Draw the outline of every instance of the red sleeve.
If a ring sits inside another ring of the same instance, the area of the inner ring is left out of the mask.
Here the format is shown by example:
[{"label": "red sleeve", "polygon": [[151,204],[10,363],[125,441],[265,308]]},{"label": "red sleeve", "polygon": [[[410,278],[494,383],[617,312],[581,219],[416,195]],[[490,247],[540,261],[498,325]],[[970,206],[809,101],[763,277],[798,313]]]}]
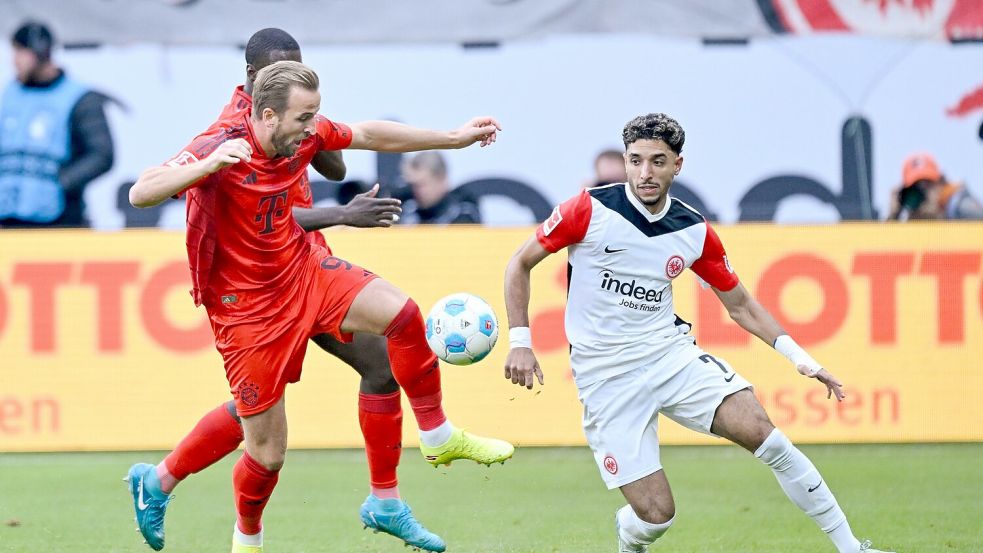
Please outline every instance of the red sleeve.
[{"label": "red sleeve", "polygon": [[[210,154],[224,142],[230,138],[223,128],[217,125],[214,125],[197,136],[184,148],[177,154],[163,164],[167,166],[176,167],[196,163]],[[206,176],[189,186],[186,190],[199,186],[209,178]],[[174,197],[180,197],[185,194],[182,192]]]},{"label": "red sleeve", "polygon": [[691,265],[691,269],[702,279],[715,288],[722,291],[728,291],[739,285],[739,279],[732,269],[727,258],[725,250],[718,236],[708,222],[705,222],[706,234],[702,255]]},{"label": "red sleeve", "polygon": [[585,190],[576,196],[562,203],[554,209],[550,217],[539,226],[536,233],[537,241],[548,251],[554,253],[565,247],[582,241],[586,235],[592,214],[592,207],[590,194]]},{"label": "red sleeve", "polygon": [[342,123],[334,122],[320,115],[316,115],[316,131],[318,138],[318,150],[341,150],[350,146],[353,138],[352,131],[350,127]]},{"label": "red sleeve", "polygon": [[230,138],[223,127],[216,124],[210,127],[196,137],[176,155],[171,158],[162,165],[175,167],[195,163],[208,156],[223,143]]}]

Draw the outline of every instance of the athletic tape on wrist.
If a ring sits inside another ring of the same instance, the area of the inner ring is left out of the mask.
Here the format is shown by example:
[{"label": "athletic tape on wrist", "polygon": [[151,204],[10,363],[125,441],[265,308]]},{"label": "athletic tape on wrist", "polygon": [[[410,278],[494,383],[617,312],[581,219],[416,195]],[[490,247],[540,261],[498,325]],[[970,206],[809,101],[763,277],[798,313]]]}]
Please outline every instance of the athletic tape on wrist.
[{"label": "athletic tape on wrist", "polygon": [[774,349],[791,361],[798,371],[798,367],[803,366],[808,368],[807,376],[813,376],[822,368],[817,362],[787,334],[783,334],[776,339],[774,345]]},{"label": "athletic tape on wrist", "polygon": [[514,327],[509,329],[509,340],[511,349],[520,348],[532,348],[531,335],[530,327]]}]

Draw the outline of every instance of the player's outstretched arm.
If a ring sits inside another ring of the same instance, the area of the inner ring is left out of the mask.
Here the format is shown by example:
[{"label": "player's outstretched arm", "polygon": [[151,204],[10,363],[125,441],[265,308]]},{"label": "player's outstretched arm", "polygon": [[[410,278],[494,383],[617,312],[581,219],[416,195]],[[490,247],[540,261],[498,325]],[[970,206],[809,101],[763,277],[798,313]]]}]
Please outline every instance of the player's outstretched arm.
[{"label": "player's outstretched arm", "polygon": [[252,151],[251,146],[243,139],[233,139],[225,142],[203,160],[193,163],[152,167],[144,171],[132,186],[129,192],[129,201],[134,207],[141,208],[152,207],[182,192],[203,178],[227,166],[237,163],[241,160],[250,161]]},{"label": "player's outstretched arm", "polygon": [[793,363],[800,374],[819,380],[827,387],[828,397],[835,396],[838,402],[845,397],[840,381],[820,365],[788,335],[770,313],[752,296],[742,284],[738,283],[734,288],[725,292],[713,287],[715,293],[726,308],[732,320],[740,326],[780,352]]},{"label": "player's outstretched arm", "polygon": [[510,328],[510,347],[505,366],[505,378],[510,380],[515,384],[532,389],[536,378],[542,386],[544,381],[542,371],[532,349],[528,310],[531,293],[530,278],[532,268],[551,254],[543,247],[534,235],[513,255],[507,267],[505,277],[505,295],[507,315]]},{"label": "player's outstretched arm", "polygon": [[347,168],[344,162],[342,153],[341,151],[321,150],[316,153],[312,160],[311,165],[316,171],[327,179],[333,181],[343,181],[347,173]]},{"label": "player's outstretched arm", "polygon": [[493,143],[497,138],[497,132],[501,130],[499,123],[492,117],[476,117],[458,129],[450,131],[439,131],[419,128],[391,121],[367,121],[351,125],[353,138],[349,148],[356,149],[389,152],[406,152],[437,149],[460,149],[480,141],[481,147]]},{"label": "player's outstretched arm", "polygon": [[372,227],[390,227],[398,220],[398,216],[401,212],[401,201],[394,198],[376,198],[380,186],[376,184],[373,188],[366,192],[356,195],[349,203],[342,206],[335,206],[319,208],[309,208],[293,207],[294,218],[303,229],[308,232],[338,225],[367,228]]}]

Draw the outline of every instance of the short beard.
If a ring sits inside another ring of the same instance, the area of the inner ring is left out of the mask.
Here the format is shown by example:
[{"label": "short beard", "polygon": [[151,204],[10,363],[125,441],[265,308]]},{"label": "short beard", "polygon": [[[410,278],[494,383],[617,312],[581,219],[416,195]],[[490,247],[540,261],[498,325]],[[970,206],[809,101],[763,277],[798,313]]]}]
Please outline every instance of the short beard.
[{"label": "short beard", "polygon": [[658,204],[662,199],[667,198],[669,194],[669,190],[673,182],[670,182],[668,186],[663,187],[665,190],[663,195],[654,199],[650,200],[645,200],[640,197],[637,199],[644,205],[649,206],[653,206]]},{"label": "short beard", "polygon": [[272,138],[272,142],[277,155],[284,157],[292,157],[296,152],[296,147],[288,141],[285,141],[281,135],[276,132]]}]

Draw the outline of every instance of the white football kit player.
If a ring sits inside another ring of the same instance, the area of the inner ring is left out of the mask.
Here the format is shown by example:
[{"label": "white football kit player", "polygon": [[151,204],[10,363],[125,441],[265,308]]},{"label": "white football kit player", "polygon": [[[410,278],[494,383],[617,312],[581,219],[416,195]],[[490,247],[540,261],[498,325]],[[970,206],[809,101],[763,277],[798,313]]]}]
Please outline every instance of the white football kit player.
[{"label": "white football kit player", "polygon": [[728,263],[722,243],[701,214],[680,201],[669,197],[662,212],[652,215],[623,183],[588,189],[558,206],[537,231],[538,242],[550,253],[569,248],[569,289],[565,320],[572,369],[583,405],[583,428],[607,487],[612,489],[640,479],[661,469],[656,421],[660,412],[686,427],[709,435],[715,411],[726,396],[752,386],[724,361],[698,349],[693,338],[676,331],[671,282],[688,267],[709,284],[722,291],[731,290],[740,282]]}]

